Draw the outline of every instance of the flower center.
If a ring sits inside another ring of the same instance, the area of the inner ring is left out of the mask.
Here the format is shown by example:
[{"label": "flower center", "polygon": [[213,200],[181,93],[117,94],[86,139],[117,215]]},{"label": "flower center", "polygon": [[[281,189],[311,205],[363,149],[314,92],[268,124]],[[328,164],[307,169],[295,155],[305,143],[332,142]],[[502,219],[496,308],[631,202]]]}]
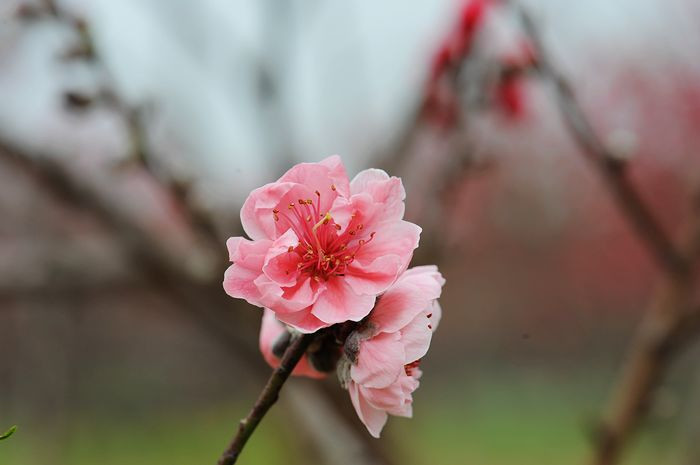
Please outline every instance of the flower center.
[{"label": "flower center", "polygon": [[[288,253],[297,253],[301,259],[297,264],[296,271],[308,273],[317,281],[326,280],[331,276],[342,276],[360,249],[374,238],[375,232],[370,233],[368,239],[360,238],[363,234],[364,225],[357,220],[355,211],[351,216],[351,220],[343,232],[340,225],[335,223],[329,212],[322,213],[320,209],[321,201],[321,195],[319,191],[315,191],[317,199],[300,199],[287,205],[287,211],[283,212],[277,209],[273,209],[273,217],[275,221],[285,220],[299,239],[298,246],[289,246]],[[335,191],[335,186],[331,185],[331,190]],[[290,273],[296,270],[286,270]]]}]

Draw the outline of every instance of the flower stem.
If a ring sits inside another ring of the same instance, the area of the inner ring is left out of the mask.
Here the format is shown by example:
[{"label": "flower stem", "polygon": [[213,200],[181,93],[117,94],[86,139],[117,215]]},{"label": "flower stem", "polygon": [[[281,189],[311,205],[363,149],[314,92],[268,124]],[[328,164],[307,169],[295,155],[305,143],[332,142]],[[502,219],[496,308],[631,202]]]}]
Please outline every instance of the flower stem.
[{"label": "flower stem", "polygon": [[236,434],[218,461],[217,465],[231,465],[235,464],[243,448],[264,416],[276,401],[283,386],[315,337],[315,334],[304,334],[296,337],[286,350],[283,356],[279,367],[275,369],[266,384],[248,415],[241,420]]}]

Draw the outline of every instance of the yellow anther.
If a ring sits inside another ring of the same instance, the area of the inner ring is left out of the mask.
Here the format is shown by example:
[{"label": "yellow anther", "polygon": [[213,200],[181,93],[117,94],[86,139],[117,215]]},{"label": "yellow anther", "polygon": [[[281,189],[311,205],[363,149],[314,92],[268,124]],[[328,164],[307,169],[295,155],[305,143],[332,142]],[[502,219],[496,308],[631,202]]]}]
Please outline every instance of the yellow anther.
[{"label": "yellow anther", "polygon": [[323,218],[317,223],[313,226],[312,231],[314,232],[323,224],[327,224],[332,218],[329,212],[327,212]]}]

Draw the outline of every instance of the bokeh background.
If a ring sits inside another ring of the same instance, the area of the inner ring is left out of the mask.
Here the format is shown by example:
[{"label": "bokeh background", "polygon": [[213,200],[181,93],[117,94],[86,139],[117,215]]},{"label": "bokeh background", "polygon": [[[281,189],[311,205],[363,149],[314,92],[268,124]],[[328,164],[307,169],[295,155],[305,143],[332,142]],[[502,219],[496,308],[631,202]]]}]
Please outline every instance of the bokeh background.
[{"label": "bokeh background", "polygon": [[[18,433],[0,444],[0,465],[133,465],[214,463],[269,373],[256,348],[261,310],[226,297],[220,285],[227,260],[224,239],[240,233],[238,211],[248,191],[278,177],[293,164],[340,153],[351,175],[366,167],[381,167],[405,179],[408,219],[425,228],[414,264],[437,263],[448,280],[441,301],[445,317],[422,364],[424,379],[414,398],[414,420],[391,419],[380,441],[368,438],[333,376],[324,383],[293,379],[244,452],[241,464],[373,463],[370,454],[394,464],[559,465],[585,462],[594,429],[658,275],[656,266],[563,126],[548,84],[535,74],[524,71],[513,87],[502,87],[501,71],[523,55],[524,32],[512,5],[500,3],[476,29],[448,116],[423,111],[436,54],[461,17],[463,1],[205,0],[0,0],[0,430],[18,423]],[[669,232],[675,233],[687,223],[700,182],[700,4],[691,0],[596,0],[590,1],[530,0],[521,2],[531,13],[554,60],[569,79],[601,138],[629,162],[632,178]],[[688,465],[700,463],[700,353],[695,347],[675,360],[639,435],[623,463]]]}]

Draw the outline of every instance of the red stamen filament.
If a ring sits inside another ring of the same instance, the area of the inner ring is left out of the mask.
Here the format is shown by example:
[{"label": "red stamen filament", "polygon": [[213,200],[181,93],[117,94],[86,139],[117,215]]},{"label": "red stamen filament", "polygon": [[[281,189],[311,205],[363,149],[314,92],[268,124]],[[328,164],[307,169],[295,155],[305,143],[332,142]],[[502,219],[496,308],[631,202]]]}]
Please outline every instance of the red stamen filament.
[{"label": "red stamen filament", "polygon": [[[343,232],[341,225],[335,223],[330,213],[321,214],[321,193],[316,191],[317,201],[300,199],[287,205],[287,212],[282,212],[278,209],[273,210],[273,219],[278,223],[280,219],[285,220],[281,227],[290,227],[299,240],[299,245],[288,247],[288,252],[298,254],[300,258],[295,269],[287,270],[287,274],[294,271],[308,273],[317,281],[326,280],[332,276],[343,275],[354,260],[357,252],[374,238],[375,233],[364,234],[364,225],[356,221],[357,214],[352,214],[350,221]],[[336,191],[335,186],[331,186],[331,190]]]}]

